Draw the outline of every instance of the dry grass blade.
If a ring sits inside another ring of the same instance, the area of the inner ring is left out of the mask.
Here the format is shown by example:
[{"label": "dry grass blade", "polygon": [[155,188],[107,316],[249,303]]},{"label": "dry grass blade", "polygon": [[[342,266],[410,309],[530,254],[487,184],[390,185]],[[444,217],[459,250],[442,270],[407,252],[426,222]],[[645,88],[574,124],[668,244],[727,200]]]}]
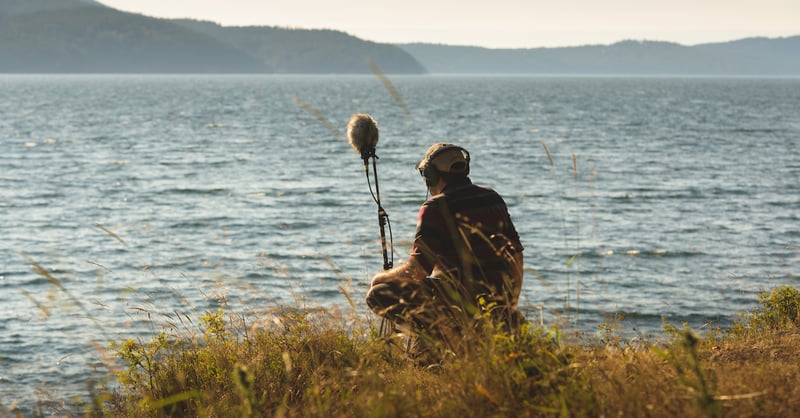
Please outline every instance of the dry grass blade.
[{"label": "dry grass blade", "polygon": [[486,399],[495,406],[499,408],[500,404],[499,401],[495,398],[489,390],[482,385],[477,383],[476,388],[476,392],[480,395]]},{"label": "dry grass blade", "polygon": [[107,337],[108,336],[105,330],[97,319],[91,315],[89,311],[80,300],[67,289],[60,280],[55,277],[48,271],[38,263],[28,257],[27,261],[32,267],[35,273],[43,277],[65,294],[72,303],[81,311],[85,314],[87,318],[94,322],[100,332]]},{"label": "dry grass blade", "polygon": [[19,289],[20,292],[42,311],[44,318],[49,317],[50,313],[49,309],[44,305],[35,299],[33,295],[27,291],[23,289]]},{"label": "dry grass blade", "polygon": [[713,397],[717,400],[725,401],[734,400],[739,400],[750,399],[766,395],[769,392],[766,390],[762,391],[745,394],[735,395],[722,395]]},{"label": "dry grass blade", "polygon": [[549,162],[552,168],[554,166],[554,162],[548,148],[544,142],[542,141],[540,142],[545,152]]},{"label": "dry grass blade", "polygon": [[351,296],[349,291],[348,291],[342,286],[337,286],[337,288],[346,299],[348,302],[351,308],[355,310],[357,307]]},{"label": "dry grass blade", "polygon": [[128,244],[115,233],[102,225],[98,223],[95,223],[94,226],[100,229],[112,237],[119,242],[128,249]]},{"label": "dry grass blade", "polygon": [[367,63],[373,74],[378,77],[384,86],[393,98],[397,104],[404,112],[407,118],[412,118],[408,107],[395,87],[391,81],[374,61],[368,58]]},{"label": "dry grass blade", "polygon": [[577,181],[578,172],[577,167],[577,160],[576,155],[573,151],[572,153],[573,171],[573,178],[576,183]]},{"label": "dry grass blade", "polygon": [[58,288],[62,291],[68,294],[67,289],[63,285],[60,280],[55,277],[37,262],[30,259],[28,259],[29,264],[33,267],[34,272],[48,280],[52,284]]},{"label": "dry grass blade", "polygon": [[317,109],[310,104],[302,100],[302,99],[295,95],[292,98],[293,102],[302,109],[319,121],[332,135],[345,141],[347,141],[344,135],[340,132],[336,126],[332,123]]},{"label": "dry grass blade", "polygon": [[110,272],[113,271],[109,268],[103,265],[93,261],[89,260],[88,259],[87,263],[98,267],[106,271]]}]

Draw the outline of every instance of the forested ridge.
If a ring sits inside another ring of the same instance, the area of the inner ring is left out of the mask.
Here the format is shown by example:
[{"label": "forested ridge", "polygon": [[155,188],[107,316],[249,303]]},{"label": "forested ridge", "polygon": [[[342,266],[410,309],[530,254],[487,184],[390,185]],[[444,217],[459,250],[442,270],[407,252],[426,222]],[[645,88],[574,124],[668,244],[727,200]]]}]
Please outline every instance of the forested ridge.
[{"label": "forested ridge", "polygon": [[781,38],[753,38],[688,46],[669,42],[625,40],[609,45],[592,45],[554,48],[503,49],[418,43],[397,45],[367,41],[340,31],[325,29],[299,29],[268,26],[230,27],[211,22],[183,19],[163,19],[119,11],[92,0],[0,0],[0,73],[239,73],[358,74],[374,72],[371,62],[387,74],[449,73],[454,74],[572,74],[711,75],[766,75],[771,76],[800,75],[800,36]]}]

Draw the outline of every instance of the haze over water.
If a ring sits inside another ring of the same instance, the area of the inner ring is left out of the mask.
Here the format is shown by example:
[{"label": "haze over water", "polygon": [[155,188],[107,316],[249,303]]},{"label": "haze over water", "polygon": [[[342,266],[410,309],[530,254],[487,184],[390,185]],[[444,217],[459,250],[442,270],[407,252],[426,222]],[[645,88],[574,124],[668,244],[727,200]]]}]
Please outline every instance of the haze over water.
[{"label": "haze over water", "polygon": [[[538,321],[541,306],[547,326],[561,322],[590,335],[605,320],[621,314],[627,333],[658,334],[664,322],[700,328],[712,321],[726,327],[738,313],[755,307],[758,292],[784,284],[797,286],[800,263],[800,79],[704,78],[392,77],[410,113],[410,118],[375,77],[229,76],[1,76],[0,85],[0,215],[0,405],[47,396],[47,391],[84,393],[88,376],[105,371],[94,343],[152,334],[166,315],[201,313],[227,303],[231,311],[255,311],[280,306],[351,309],[338,287],[348,289],[364,315],[363,296],[370,277],[382,267],[375,202],[370,197],[361,161],[344,139],[344,127],[352,112],[372,113],[381,127],[378,167],[382,203],[390,216],[397,264],[405,260],[425,189],[414,166],[432,142],[456,142],[472,152],[472,180],[496,188],[506,199],[525,246],[526,275],[521,303],[531,319]],[[31,265],[40,264],[52,277],[34,272]]]}]

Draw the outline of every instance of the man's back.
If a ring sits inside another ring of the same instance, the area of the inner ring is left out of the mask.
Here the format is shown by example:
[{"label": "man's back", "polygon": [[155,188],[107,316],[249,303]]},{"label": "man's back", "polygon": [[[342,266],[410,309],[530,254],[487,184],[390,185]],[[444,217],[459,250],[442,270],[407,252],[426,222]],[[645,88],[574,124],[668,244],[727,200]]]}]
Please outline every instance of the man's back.
[{"label": "man's back", "polygon": [[447,185],[442,193],[427,200],[420,210],[412,257],[416,257],[427,272],[448,274],[455,277],[471,293],[490,293],[505,296],[508,291],[506,281],[513,271],[513,255],[523,250],[518,234],[509,216],[505,202],[494,190],[472,184],[468,178]]}]

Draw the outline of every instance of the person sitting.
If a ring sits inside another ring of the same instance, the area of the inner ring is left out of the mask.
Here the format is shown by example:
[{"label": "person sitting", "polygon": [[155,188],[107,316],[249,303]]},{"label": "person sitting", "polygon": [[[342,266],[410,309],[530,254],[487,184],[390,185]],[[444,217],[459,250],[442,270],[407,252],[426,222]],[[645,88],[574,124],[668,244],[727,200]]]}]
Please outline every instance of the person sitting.
[{"label": "person sitting", "polygon": [[503,198],[491,188],[476,185],[469,179],[470,155],[466,149],[449,143],[437,143],[430,147],[416,167],[423,178],[431,197],[426,200],[419,211],[414,241],[408,262],[374,275],[367,294],[366,303],[372,311],[400,327],[406,328],[417,338],[442,342],[451,350],[464,345],[469,334],[483,320],[488,319],[498,328],[513,332],[525,321],[517,306],[523,279],[523,247]]}]

